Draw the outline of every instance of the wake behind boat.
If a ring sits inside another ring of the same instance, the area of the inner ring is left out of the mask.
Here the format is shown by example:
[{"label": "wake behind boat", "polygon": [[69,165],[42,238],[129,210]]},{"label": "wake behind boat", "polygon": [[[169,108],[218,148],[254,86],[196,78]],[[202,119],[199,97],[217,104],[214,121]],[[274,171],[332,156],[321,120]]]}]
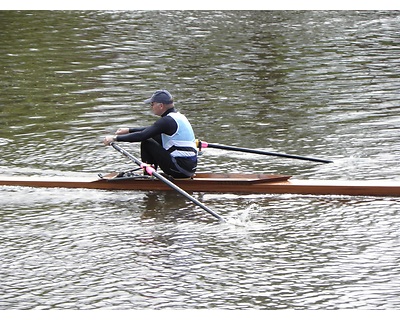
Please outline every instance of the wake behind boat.
[{"label": "wake behind boat", "polygon": [[[171,179],[173,183],[186,191],[191,192],[254,194],[291,194],[314,195],[339,195],[362,196],[383,196],[400,197],[400,182],[389,180],[355,180],[351,181],[341,180],[304,180],[292,179],[291,176],[283,175],[255,174],[230,174],[208,173],[198,173],[193,179]],[[158,179],[151,176],[118,177],[118,173],[111,173],[100,177],[73,177],[29,176],[0,176],[0,185],[7,186],[41,187],[50,188],[75,188],[117,190],[158,191],[169,191],[170,187]]]}]

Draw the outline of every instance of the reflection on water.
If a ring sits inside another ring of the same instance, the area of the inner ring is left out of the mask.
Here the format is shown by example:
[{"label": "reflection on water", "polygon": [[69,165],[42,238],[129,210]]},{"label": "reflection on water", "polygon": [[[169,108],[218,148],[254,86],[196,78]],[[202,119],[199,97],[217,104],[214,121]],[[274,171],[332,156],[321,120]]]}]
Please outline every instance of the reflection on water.
[{"label": "reflection on water", "polygon": [[[151,193],[144,197],[139,193],[117,192],[79,191],[64,190],[63,201],[56,190],[30,190],[32,196],[43,199],[24,204],[8,204],[3,212],[2,243],[8,244],[2,249],[3,287],[7,289],[1,306],[24,308],[168,308],[269,308],[391,308],[397,305],[399,281],[394,275],[398,272],[398,202],[394,199],[381,199],[334,197],[327,198],[288,196],[228,197],[213,198],[212,204],[221,210],[225,207],[237,208],[249,204],[253,206],[252,219],[243,227],[206,222],[199,209],[193,209],[193,215],[186,210],[180,210],[175,203],[168,201],[169,193],[154,200]],[[151,212],[143,209],[143,205],[155,209]],[[383,213],[381,208],[392,208]],[[7,190],[14,193],[22,190]]]},{"label": "reflection on water", "polygon": [[[398,30],[400,21],[398,12],[270,11],[169,11],[165,12],[51,11],[1,11],[0,56],[2,94],[0,98],[0,174],[79,175],[128,169],[134,165],[111,149],[102,147],[101,137],[121,126],[143,126],[156,120],[142,103],[155,89],[167,88],[173,93],[179,109],[190,118],[198,137],[205,141],[335,160],[332,165],[206,149],[201,157],[200,170],[217,172],[275,172],[303,178],[399,179],[398,156],[400,150],[398,94],[400,55]],[[399,200],[390,198],[243,195],[194,193],[195,197],[220,214],[245,225],[220,224],[210,215],[175,193],[18,188],[2,187],[0,191],[0,229],[2,277],[0,309],[107,309],[170,308],[266,309],[391,309],[399,307]],[[131,145],[129,150],[138,154],[138,145]]]}]

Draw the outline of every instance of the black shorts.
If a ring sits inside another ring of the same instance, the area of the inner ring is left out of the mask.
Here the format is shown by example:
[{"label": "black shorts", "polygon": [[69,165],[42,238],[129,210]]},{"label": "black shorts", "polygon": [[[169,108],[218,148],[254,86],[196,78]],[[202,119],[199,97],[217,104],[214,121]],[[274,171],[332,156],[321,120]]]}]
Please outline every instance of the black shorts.
[{"label": "black shorts", "polygon": [[143,162],[154,165],[156,170],[159,166],[163,172],[175,178],[185,178],[193,176],[196,170],[197,164],[197,156],[191,157],[182,157],[176,158],[172,157],[170,153],[161,146],[156,140],[152,139],[148,139],[141,143],[141,158]]}]

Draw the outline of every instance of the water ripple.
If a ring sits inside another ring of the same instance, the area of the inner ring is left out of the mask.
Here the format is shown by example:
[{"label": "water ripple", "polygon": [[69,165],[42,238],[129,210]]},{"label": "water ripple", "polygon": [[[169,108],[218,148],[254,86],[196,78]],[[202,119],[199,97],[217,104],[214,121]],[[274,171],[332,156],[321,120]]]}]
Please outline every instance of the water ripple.
[{"label": "water ripple", "polygon": [[[120,126],[144,126],[156,120],[142,101],[158,88],[168,88],[173,92],[178,108],[190,117],[198,138],[211,142],[336,160],[329,165],[206,149],[200,159],[200,171],[282,173],[304,178],[335,179],[399,179],[398,157],[399,145],[399,62],[398,32],[400,20],[397,12],[271,11],[179,11],[153,12],[139,11],[31,12],[3,11],[0,15],[3,22],[0,64],[3,68],[0,80],[3,90],[0,99],[0,174],[84,176],[131,168],[133,164],[100,143],[103,136],[114,132]],[[394,198],[275,195],[246,195],[193,193],[195,197],[225,217],[241,224],[220,224],[210,215],[174,192],[141,192],[0,187],[0,249],[2,273],[0,309],[394,309],[399,307],[399,200]],[[126,145],[134,154],[139,154],[139,145]]]}]

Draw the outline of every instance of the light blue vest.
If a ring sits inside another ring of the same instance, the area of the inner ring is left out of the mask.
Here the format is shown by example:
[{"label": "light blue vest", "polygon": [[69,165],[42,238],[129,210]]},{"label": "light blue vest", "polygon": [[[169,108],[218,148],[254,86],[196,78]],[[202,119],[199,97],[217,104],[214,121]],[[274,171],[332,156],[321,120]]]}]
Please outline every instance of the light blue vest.
[{"label": "light blue vest", "polygon": [[166,115],[172,117],[176,121],[177,125],[177,130],[173,135],[161,134],[163,148],[170,152],[171,156],[176,157],[192,157],[197,156],[197,152],[195,140],[195,136],[192,128],[189,122],[186,117],[182,114],[178,112],[172,112]]}]

